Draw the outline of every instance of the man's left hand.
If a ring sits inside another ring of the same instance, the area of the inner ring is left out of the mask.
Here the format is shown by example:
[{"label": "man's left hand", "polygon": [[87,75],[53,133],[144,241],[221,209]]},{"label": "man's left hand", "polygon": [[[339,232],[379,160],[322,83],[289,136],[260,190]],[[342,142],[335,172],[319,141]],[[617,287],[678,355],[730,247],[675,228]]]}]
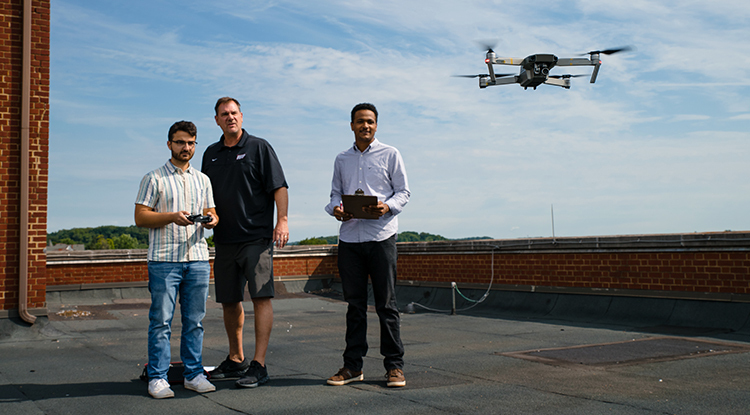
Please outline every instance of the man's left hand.
[{"label": "man's left hand", "polygon": [[363,209],[366,213],[376,215],[379,217],[381,217],[391,210],[388,205],[381,201],[378,201],[378,205],[364,206]]},{"label": "man's left hand", "polygon": [[207,223],[203,223],[202,226],[206,229],[213,229],[218,223],[218,217],[217,217],[210,213],[209,213],[206,215],[211,217],[211,221]]},{"label": "man's left hand", "polygon": [[289,239],[289,235],[288,224],[283,221],[278,222],[273,232],[273,241],[276,245],[277,248],[283,248],[287,244]]}]

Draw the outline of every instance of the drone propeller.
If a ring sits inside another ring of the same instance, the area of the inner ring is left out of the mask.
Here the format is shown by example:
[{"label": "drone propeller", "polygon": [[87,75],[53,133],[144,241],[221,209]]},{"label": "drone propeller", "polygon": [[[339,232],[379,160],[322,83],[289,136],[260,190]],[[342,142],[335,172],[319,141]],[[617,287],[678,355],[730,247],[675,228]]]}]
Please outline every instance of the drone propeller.
[{"label": "drone propeller", "polygon": [[485,77],[489,77],[489,74],[480,74],[476,75],[450,75],[453,77],[459,77],[470,78]]},{"label": "drone propeller", "polygon": [[589,75],[578,74],[574,75],[568,74],[564,74],[566,75],[549,75],[550,78],[566,79],[569,78],[574,77],[572,78],[579,77],[587,76]]},{"label": "drone propeller", "polygon": [[624,46],[624,47],[602,50],[591,51],[581,55],[585,55],[602,54],[609,55],[620,52],[630,51],[634,49],[632,46]]},{"label": "drone propeller", "polygon": [[481,41],[476,41],[477,45],[483,50],[487,52],[494,53],[494,51],[493,50],[497,43],[497,40],[485,40]]}]

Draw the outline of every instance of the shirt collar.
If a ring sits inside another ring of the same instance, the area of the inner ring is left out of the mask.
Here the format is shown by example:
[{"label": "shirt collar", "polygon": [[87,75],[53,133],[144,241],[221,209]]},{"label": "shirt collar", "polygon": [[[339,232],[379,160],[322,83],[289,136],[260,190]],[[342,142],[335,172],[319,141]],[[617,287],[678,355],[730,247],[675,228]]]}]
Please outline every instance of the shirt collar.
[{"label": "shirt collar", "polygon": [[[377,138],[374,138],[370,145],[366,148],[364,152],[360,152],[365,153],[380,146],[380,143]],[[355,141],[352,147],[355,152],[360,153],[359,148],[357,146]]]},{"label": "shirt collar", "polygon": [[[179,173],[180,169],[173,164],[171,160],[171,159],[167,161],[166,166],[169,171],[175,173]],[[188,168],[183,172],[191,174],[194,172],[194,168],[192,164],[189,164]]]},{"label": "shirt collar", "polygon": [[220,141],[222,146],[221,149],[239,148],[245,145],[248,139],[249,135],[243,127],[242,130],[242,134],[238,144],[232,147],[229,147],[224,144],[224,135],[222,134],[219,141]]}]

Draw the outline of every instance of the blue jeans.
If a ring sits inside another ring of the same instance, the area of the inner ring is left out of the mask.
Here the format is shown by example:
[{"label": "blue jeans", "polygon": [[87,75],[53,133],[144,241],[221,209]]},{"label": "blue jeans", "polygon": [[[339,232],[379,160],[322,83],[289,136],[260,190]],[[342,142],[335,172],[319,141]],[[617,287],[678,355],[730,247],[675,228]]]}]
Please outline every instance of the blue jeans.
[{"label": "blue jeans", "polygon": [[149,289],[152,301],[149,313],[148,346],[148,373],[149,379],[161,378],[166,380],[171,358],[170,342],[171,336],[171,325],[178,295],[181,309],[182,330],[181,335],[180,356],[184,366],[184,378],[190,380],[203,372],[202,357],[203,335],[204,331],[201,321],[205,317],[210,274],[210,266],[208,261],[196,261],[192,262],[148,262],[149,280]]}]

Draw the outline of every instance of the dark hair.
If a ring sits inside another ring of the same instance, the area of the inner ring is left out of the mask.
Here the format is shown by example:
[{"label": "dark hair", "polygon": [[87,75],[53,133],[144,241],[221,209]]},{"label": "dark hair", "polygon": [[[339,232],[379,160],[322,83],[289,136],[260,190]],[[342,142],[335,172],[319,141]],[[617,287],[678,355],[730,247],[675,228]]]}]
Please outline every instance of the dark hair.
[{"label": "dark hair", "polygon": [[241,106],[239,102],[235,99],[230,97],[222,97],[217,100],[215,107],[215,115],[218,115],[218,108],[222,105],[231,101],[235,103],[240,110],[241,110]]},{"label": "dark hair", "polygon": [[178,121],[173,124],[170,128],[168,134],[168,140],[171,141],[174,135],[178,131],[182,131],[187,133],[193,137],[197,137],[197,128],[193,122],[187,121]]},{"label": "dark hair", "polygon": [[354,122],[354,118],[357,111],[364,110],[368,110],[372,111],[375,115],[375,120],[377,123],[378,116],[378,112],[376,108],[373,104],[369,103],[362,103],[355,105],[351,112],[351,122]]}]

